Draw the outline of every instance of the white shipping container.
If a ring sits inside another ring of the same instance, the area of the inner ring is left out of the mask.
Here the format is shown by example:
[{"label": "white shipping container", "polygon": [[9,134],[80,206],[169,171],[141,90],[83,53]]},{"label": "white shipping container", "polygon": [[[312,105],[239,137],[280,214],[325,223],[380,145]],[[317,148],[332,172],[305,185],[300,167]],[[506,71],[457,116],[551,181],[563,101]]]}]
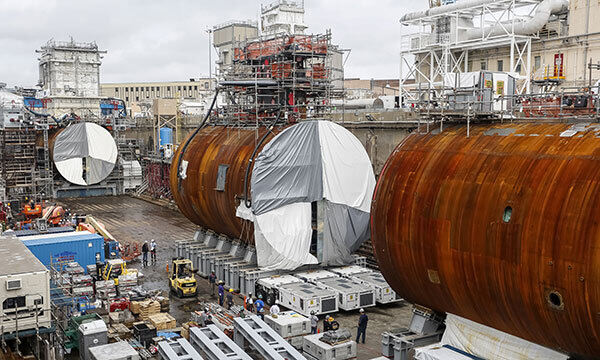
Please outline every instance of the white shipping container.
[{"label": "white shipping container", "polygon": [[36,323],[41,327],[51,327],[49,271],[31,252],[20,240],[13,236],[1,236],[0,241],[0,288],[0,302],[2,306],[0,310],[0,317],[4,333],[10,333],[15,331],[18,323],[18,330],[22,331],[36,328]]}]

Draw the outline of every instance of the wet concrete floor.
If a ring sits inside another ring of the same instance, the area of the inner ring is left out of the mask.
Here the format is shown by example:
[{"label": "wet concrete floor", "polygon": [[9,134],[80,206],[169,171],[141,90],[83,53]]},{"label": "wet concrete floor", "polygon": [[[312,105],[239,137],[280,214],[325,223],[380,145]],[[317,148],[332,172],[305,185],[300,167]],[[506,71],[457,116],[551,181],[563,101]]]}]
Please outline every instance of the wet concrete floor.
[{"label": "wet concrete floor", "polygon": [[[157,289],[168,291],[168,284],[165,267],[175,254],[175,241],[192,239],[196,226],[179,212],[129,196],[98,197],[75,199],[65,199],[60,201],[74,213],[91,215],[104,224],[109,232],[119,241],[149,241],[154,238],[157,243],[157,261],[146,267],[142,266],[141,256],[127,265],[130,267],[140,269],[144,276],[140,283],[146,290]],[[408,326],[411,314],[411,306],[404,303],[397,303],[365,309],[369,318],[366,343],[358,345],[358,360],[381,357],[381,333]],[[211,296],[210,286],[206,279],[198,277],[199,293],[198,298],[179,299],[171,294],[171,315],[177,319],[178,325],[190,320],[190,312],[200,309],[199,302],[216,301],[216,297]],[[332,315],[342,328],[348,328],[356,335],[358,311],[346,312],[342,311]],[[236,303],[243,304],[242,298],[235,298]]]}]

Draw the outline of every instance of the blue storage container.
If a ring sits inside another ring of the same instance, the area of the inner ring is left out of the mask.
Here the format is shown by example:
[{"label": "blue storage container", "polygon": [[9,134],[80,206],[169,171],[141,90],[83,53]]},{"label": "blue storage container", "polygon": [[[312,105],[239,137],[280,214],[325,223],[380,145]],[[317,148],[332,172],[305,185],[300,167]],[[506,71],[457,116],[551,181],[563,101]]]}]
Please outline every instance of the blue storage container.
[{"label": "blue storage container", "polygon": [[172,144],[172,129],[167,127],[163,127],[159,129],[159,145],[162,146],[169,144]]},{"label": "blue storage container", "polygon": [[49,269],[52,257],[52,262],[77,262],[87,271],[86,267],[99,261],[103,263],[105,259],[104,250],[104,238],[97,234],[93,234],[87,231],[72,232],[27,236],[18,237],[28,249]]}]

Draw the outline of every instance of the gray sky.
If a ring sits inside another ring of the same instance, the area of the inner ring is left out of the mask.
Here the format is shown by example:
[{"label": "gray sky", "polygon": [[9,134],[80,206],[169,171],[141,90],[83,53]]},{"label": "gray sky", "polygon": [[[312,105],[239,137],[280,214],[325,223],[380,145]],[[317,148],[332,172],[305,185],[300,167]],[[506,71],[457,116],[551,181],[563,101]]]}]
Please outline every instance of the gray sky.
[{"label": "gray sky", "polygon": [[[107,50],[101,69],[101,82],[183,80],[208,74],[208,38],[205,29],[229,20],[257,19],[261,3],[267,4],[272,1],[245,0],[223,0],[217,1],[189,0],[154,1],[148,0],[0,0],[0,82],[5,82],[10,86],[34,86],[38,78],[36,50],[49,39],[68,40],[71,36],[77,41],[96,41],[101,49]],[[352,50],[346,65],[346,77],[377,78],[397,78],[399,63],[399,18],[403,13],[425,8],[429,2],[425,0],[370,0],[305,0],[305,19],[309,33],[320,33],[330,28],[333,34],[333,43]]]}]

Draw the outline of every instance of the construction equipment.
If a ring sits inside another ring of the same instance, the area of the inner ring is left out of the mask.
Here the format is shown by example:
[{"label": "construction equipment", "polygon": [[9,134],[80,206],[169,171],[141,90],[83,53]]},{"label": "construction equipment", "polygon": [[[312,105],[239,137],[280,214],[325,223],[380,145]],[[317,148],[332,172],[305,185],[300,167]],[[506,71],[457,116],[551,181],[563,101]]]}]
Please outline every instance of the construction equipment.
[{"label": "construction equipment", "polygon": [[[121,258],[126,261],[130,261],[141,255],[141,244],[136,241],[117,241],[108,230],[106,230],[105,226],[89,214],[85,219],[85,223],[92,227],[96,232],[105,238],[105,254],[106,258],[111,259]],[[84,224],[83,227],[87,227]]]},{"label": "construction equipment", "polygon": [[42,212],[42,220],[55,226],[59,225],[63,219],[65,214],[65,209],[61,206],[55,205],[51,205],[51,206],[44,208]]},{"label": "construction equipment", "polygon": [[170,289],[180,297],[189,296],[195,296],[197,293],[197,282],[194,275],[195,272],[191,260],[180,258],[174,258],[172,262],[172,266],[170,267],[169,282]]},{"label": "construction equipment", "polygon": [[101,276],[103,280],[107,281],[108,280],[113,279],[115,283],[115,286],[118,286],[118,278],[120,275],[124,275],[128,273],[125,260],[121,259],[108,259],[104,265]]}]

